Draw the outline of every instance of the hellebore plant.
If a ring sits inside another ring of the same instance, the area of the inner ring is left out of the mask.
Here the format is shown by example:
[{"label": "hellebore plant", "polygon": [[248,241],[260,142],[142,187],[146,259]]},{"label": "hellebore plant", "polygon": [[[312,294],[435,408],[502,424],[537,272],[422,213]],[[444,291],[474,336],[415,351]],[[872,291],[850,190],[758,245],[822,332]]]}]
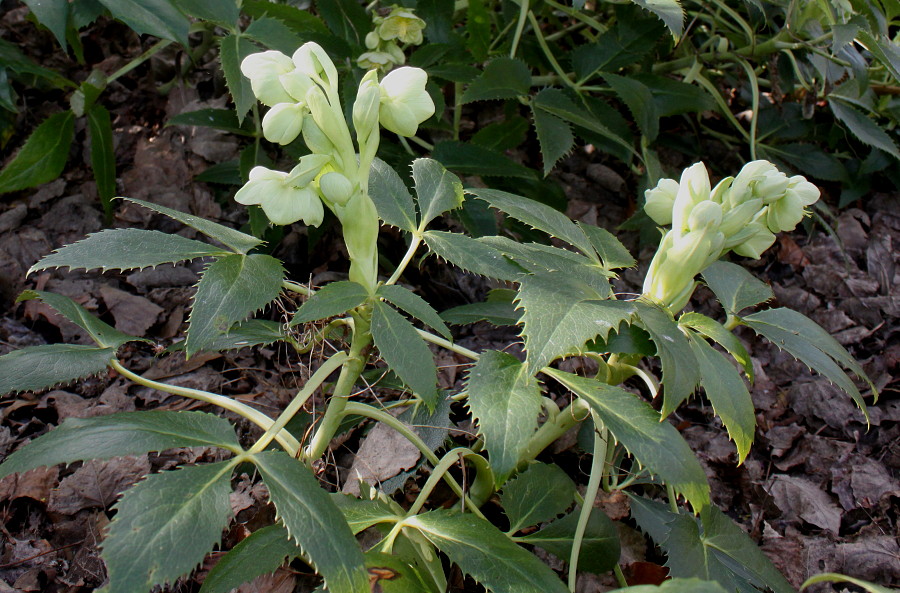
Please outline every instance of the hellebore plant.
[{"label": "hellebore plant", "polygon": [[[380,80],[374,69],[361,78],[352,110],[353,135],[344,117],[337,70],[321,47],[308,42],[290,58],[276,51],[251,55],[241,64],[257,97],[268,106],[263,133],[281,145],[301,135],[310,150],[289,173],[256,167],[235,200],[260,205],[273,224],[321,224],[326,206],[339,219],[350,262],[348,279],[313,288],[287,279],[280,261],[257,250],[262,240],[209,221],[147,202],[130,200],[183,223],[222,246],[150,230],[105,229],[48,255],[32,268],[130,270],[206,257],[209,262],[196,289],[186,340],[174,347],[187,354],[285,342],[301,355],[328,340],[337,352],[319,365],[285,408],[274,418],[236,398],[161,382],[133,373],[117,356],[121,345],[148,340],[117,331],[65,296],[27,290],[19,300],[39,299],[85,330],[95,346],[58,344],[25,348],[0,357],[0,393],[38,390],[112,369],[137,384],[203,402],[235,414],[255,428],[241,440],[228,420],[209,412],[143,411],[69,420],[17,450],[0,465],[0,477],[40,466],[187,447],[218,448],[225,460],[152,475],[123,494],[102,545],[112,593],[141,593],[188,575],[217,544],[233,517],[229,500],[232,476],[252,465],[267,487],[277,518],[230,549],[204,578],[201,593],[223,593],[290,560],[311,565],[330,593],[412,592],[444,593],[449,586],[441,554],[492,592],[574,593],[578,571],[615,572],[623,591],[646,593],[647,587],[628,588],[620,569],[617,529],[593,504],[599,490],[628,492],[632,518],[667,554],[673,579],[658,589],[664,593],[720,593],[757,588],[787,593],[793,589],[740,528],[710,503],[707,476],[685,440],[666,418],[701,386],[736,447],[739,463],[747,457],[755,429],[754,406],[741,371],[752,381],[752,362],[733,329],[745,325],[821,373],[865,408],[863,396],[846,371],[868,382],[860,365],[826,332],[799,313],[777,307],[748,312],[773,297],[769,287],[723,256],[729,252],[758,257],[780,231],[796,226],[819,192],[800,177],[787,178],[767,162],[755,161],[711,190],[706,168],[699,163],[647,193],[647,213],[666,230],[639,299],[620,299],[609,284],[616,271],[636,262],[611,232],[571,220],[546,205],[500,191],[474,187],[465,198],[461,182],[433,159],[412,162],[413,194],[390,167],[375,157],[382,129],[408,137],[435,111],[421,69],[401,67]],[[389,497],[401,484],[359,484],[361,497],[325,492],[313,471],[338,433],[362,419],[395,429],[418,449],[428,477],[407,509]],[[423,298],[398,283],[424,243],[429,251],[465,270],[509,283],[487,300],[438,313]],[[569,246],[517,242],[505,236],[470,237],[427,227],[466,200],[475,198]],[[518,324],[524,344],[524,361],[502,350],[473,351],[455,344],[446,323]],[[575,427],[584,426],[593,464],[583,496],[560,466],[536,460],[547,447]],[[442,348],[470,362],[464,388],[456,394],[441,391],[432,348]],[[405,232],[408,249],[389,277],[379,274],[377,240],[382,222]],[[368,403],[362,373],[383,361],[405,394]],[[271,304],[284,291],[306,298],[287,326],[250,316]],[[724,322],[684,309],[701,275],[726,313]],[[467,446],[449,439],[450,408],[473,419],[478,437]],[[566,560],[567,583],[528,549],[538,547]],[[300,416],[317,392],[327,402],[306,425]],[[582,374],[561,370],[556,363],[566,357],[580,357]],[[364,552],[354,536],[366,529],[377,543]],[[438,502],[433,495],[441,481],[448,487]],[[662,399],[658,412],[644,397]]]}]

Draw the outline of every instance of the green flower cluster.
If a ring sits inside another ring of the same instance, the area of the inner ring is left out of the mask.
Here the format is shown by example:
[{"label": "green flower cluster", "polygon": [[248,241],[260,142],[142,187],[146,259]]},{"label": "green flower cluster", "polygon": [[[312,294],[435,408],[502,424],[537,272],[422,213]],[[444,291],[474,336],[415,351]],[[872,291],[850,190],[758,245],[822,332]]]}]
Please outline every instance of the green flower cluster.
[{"label": "green flower cluster", "polygon": [[666,305],[670,310],[679,311],[685,306],[695,287],[694,277],[729,251],[756,259],[774,243],[776,232],[793,230],[806,214],[805,208],[816,202],[820,195],[819,190],[802,176],[788,177],[768,161],[758,160],[746,164],[736,177],[725,178],[712,189],[704,163],[696,163],[684,171],[679,182],[672,179],[662,179],[656,187],[645,192],[645,212],[658,224],[673,227],[665,233],[645,279],[644,294]]},{"label": "green flower cluster", "polygon": [[426,26],[425,21],[415,15],[412,9],[402,7],[394,5],[387,16],[373,16],[374,30],[368,33],[365,39],[365,44],[368,51],[359,56],[356,63],[362,68],[368,69],[375,68],[385,72],[395,66],[405,64],[405,56],[399,44],[420,45],[423,41],[423,31]]},{"label": "green flower cluster", "polygon": [[291,58],[276,50],[249,55],[241,64],[241,72],[250,79],[253,92],[260,101],[271,108],[262,119],[263,134],[271,143],[288,144],[301,136],[312,153],[301,158],[298,165],[287,173],[256,166],[250,173],[248,182],[235,194],[235,201],[245,205],[260,205],[273,224],[286,225],[302,220],[307,225],[319,226],[324,218],[324,206],[330,208],[342,223],[345,241],[351,260],[350,278],[373,290],[376,284],[378,215],[368,193],[368,174],[380,141],[380,126],[402,136],[414,136],[419,125],[434,113],[434,103],[426,91],[427,74],[419,68],[405,67],[392,71],[379,82],[376,70],[368,72],[360,83],[352,110],[356,144],[346,121],[340,99],[337,70],[327,53],[316,43],[305,43]]}]

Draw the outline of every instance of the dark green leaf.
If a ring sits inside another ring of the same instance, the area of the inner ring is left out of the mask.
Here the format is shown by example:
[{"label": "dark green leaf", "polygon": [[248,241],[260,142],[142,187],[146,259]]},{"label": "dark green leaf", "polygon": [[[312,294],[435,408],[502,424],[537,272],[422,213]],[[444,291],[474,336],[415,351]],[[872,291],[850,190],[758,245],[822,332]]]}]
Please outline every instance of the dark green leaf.
[{"label": "dark green leaf", "polygon": [[767,301],[774,298],[774,294],[769,286],[755,277],[741,266],[729,262],[717,261],[703,270],[702,275],[705,282],[714,293],[727,312],[734,314],[740,313],[744,309]]},{"label": "dark green leaf", "polygon": [[371,167],[369,177],[369,194],[373,201],[380,217],[388,224],[413,233],[417,227],[416,209],[411,195],[399,175],[386,163],[380,159],[376,158]]},{"label": "dark green leaf", "polygon": [[475,365],[470,369],[467,380],[467,405],[478,425],[478,433],[484,437],[497,485],[502,485],[515,469],[535,430],[542,404],[541,393],[537,382],[520,361],[511,355],[502,352],[489,350],[483,353]]},{"label": "dark green leaf", "polygon": [[255,136],[252,120],[245,120],[241,125],[233,109],[223,109],[207,108],[194,111],[181,113],[172,117],[166,122],[166,126],[178,125],[189,126],[202,126],[217,129],[244,136]]},{"label": "dark green leaf", "polygon": [[244,32],[245,35],[271,49],[277,50],[291,56],[304,42],[304,39],[291,30],[285,23],[278,19],[267,17],[261,17],[253,21]]},{"label": "dark green leaf", "polygon": [[650,89],[642,83],[630,77],[620,76],[608,73],[603,75],[606,81],[623,102],[627,105],[643,135],[651,142],[656,139],[659,131],[659,116]]},{"label": "dark green leaf", "polygon": [[576,491],[574,483],[560,467],[554,464],[535,463],[504,485],[500,498],[501,505],[510,522],[508,533],[515,533],[526,527],[553,520],[568,509],[572,505]]},{"label": "dark green leaf", "polygon": [[[599,509],[594,509],[591,513],[585,532],[581,541],[581,550],[578,563],[578,570],[591,572],[598,574],[611,570],[618,561],[621,553],[617,529],[610,519]],[[520,542],[534,545],[552,553],[562,560],[569,560],[581,508],[577,506],[573,511],[564,517],[551,523],[534,533],[519,539]]]},{"label": "dark green leaf", "polygon": [[412,324],[388,305],[382,302],[375,302],[371,327],[373,338],[381,356],[389,366],[409,387],[419,397],[433,410],[439,397],[437,389],[437,372],[432,353]]},{"label": "dark green leaf", "polygon": [[843,163],[835,156],[810,143],[791,143],[768,148],[769,150],[794,167],[802,174],[829,181],[849,181],[849,175]]},{"label": "dark green leaf", "polygon": [[490,14],[486,6],[484,0],[470,0],[467,7],[466,24],[466,30],[468,38],[467,47],[472,54],[476,62],[481,62],[487,57],[489,47],[491,43],[491,25]]},{"label": "dark green leaf", "polygon": [[316,0],[316,7],[330,30],[336,35],[353,45],[362,46],[365,37],[372,27],[371,19],[362,6],[357,0]]},{"label": "dark green leaf", "polygon": [[87,112],[91,143],[91,163],[94,177],[100,199],[107,216],[111,215],[112,201],[116,194],[116,180],[115,157],[110,114],[104,107],[95,103]]},{"label": "dark green leaf", "polygon": [[395,285],[383,285],[378,289],[377,294],[415,318],[432,328],[450,341],[452,336],[438,313],[420,296],[401,286]]},{"label": "dark green leaf", "polygon": [[493,60],[485,67],[483,73],[468,86],[462,97],[462,103],[468,103],[484,100],[510,99],[529,94],[531,83],[531,74],[527,65],[520,60],[514,58],[502,57]]},{"label": "dark green leaf", "polygon": [[500,251],[473,238],[457,233],[438,231],[425,231],[424,236],[426,244],[436,255],[465,270],[476,274],[508,281],[515,281],[524,273],[523,269],[506,259]]},{"label": "dark green leaf", "polygon": [[69,15],[69,4],[68,0],[23,0],[40,23],[45,26],[53,33],[63,50],[67,50],[68,46],[66,40],[66,31]]},{"label": "dark green leaf", "polygon": [[471,515],[442,510],[421,514],[406,520],[406,524],[418,530],[465,572],[489,589],[497,592],[514,591],[518,593],[566,593],[567,589],[551,569],[532,554],[518,546],[488,522]]},{"label": "dark green leaf", "polygon": [[415,159],[412,165],[412,172],[418,205],[421,216],[419,227],[423,229],[434,219],[446,212],[460,207],[464,200],[462,184],[457,177],[445,169],[438,161],[431,159]]},{"label": "dark green leaf", "polygon": [[374,499],[360,498],[338,492],[330,494],[332,500],[343,515],[346,522],[354,535],[380,523],[393,523],[405,515],[405,511],[394,502],[383,495],[379,495]]},{"label": "dark green leaf", "polygon": [[855,108],[836,99],[829,98],[828,102],[834,115],[846,126],[855,137],[865,144],[888,153],[896,159],[900,159],[900,154],[894,141],[884,129]]},{"label": "dark green leaf", "polygon": [[451,40],[451,31],[454,24],[453,15],[454,17],[455,6],[444,0],[417,0],[415,5],[417,14],[428,24],[424,32],[425,37],[429,43],[449,43]]},{"label": "dark green leaf", "polygon": [[184,352],[189,356],[207,347],[236,323],[266,306],[280,294],[284,272],[280,260],[264,254],[245,255],[241,254],[231,254],[218,259],[205,268],[193,300]]},{"label": "dark green leaf", "polygon": [[612,233],[601,227],[578,222],[578,225],[587,237],[590,242],[603,262],[604,266],[607,270],[622,268],[629,268],[635,266],[636,262],[627,249]]},{"label": "dark green leaf", "polygon": [[228,593],[233,589],[262,575],[273,572],[286,561],[299,556],[300,550],[289,538],[287,531],[280,525],[271,525],[257,530],[240,542],[220,559],[204,578],[200,593]]},{"label": "dark green leaf", "polygon": [[[256,319],[251,319],[234,326],[228,330],[227,334],[221,335],[208,344],[205,349],[214,352],[266,345],[286,339],[282,324],[272,321]],[[167,350],[171,352],[184,350],[184,340],[170,346]]]},{"label": "dark green leaf", "polygon": [[573,251],[539,243],[520,243],[506,237],[498,236],[486,236],[478,239],[479,242],[496,248],[517,264],[534,273],[550,272],[562,272],[570,274],[572,278],[593,286],[599,291],[608,294],[608,278],[612,275],[600,267],[599,263]]},{"label": "dark green leaf", "polygon": [[221,25],[226,28],[231,29],[237,25],[237,21],[240,15],[239,1],[231,0],[222,0],[212,3],[207,0],[174,0],[176,5],[185,13],[193,17]]},{"label": "dark green leaf", "polygon": [[497,122],[491,123],[477,131],[471,138],[471,142],[480,146],[497,151],[510,150],[525,142],[530,125],[528,120],[521,116],[511,116]]},{"label": "dark green leaf", "polygon": [[188,39],[189,25],[189,19],[176,8],[170,0],[99,0],[110,12],[112,16],[128,25],[131,29],[140,34],[148,34],[178,42],[185,48],[189,47]]},{"label": "dark green leaf", "polygon": [[515,306],[511,303],[501,302],[484,302],[462,305],[446,310],[440,314],[443,320],[448,323],[462,325],[473,323],[480,321],[486,321],[498,326],[507,326],[516,325],[520,319],[520,314],[515,310]]},{"label": "dark green leaf", "polygon": [[650,11],[662,20],[670,30],[673,36],[676,40],[681,37],[684,30],[684,12],[678,0],[631,0],[636,4]]},{"label": "dark green leaf", "polygon": [[56,179],[61,173],[65,165],[74,136],[74,115],[70,110],[50,116],[34,130],[18,153],[0,172],[0,194],[33,187]]},{"label": "dark green leaf", "polygon": [[16,302],[38,299],[51,307],[62,316],[86,331],[95,343],[102,348],[117,348],[128,341],[147,341],[124,333],[105,323],[90,313],[80,305],[68,297],[55,293],[40,291],[26,290],[17,298]]},{"label": "dark green leaf", "polygon": [[715,103],[708,93],[698,86],[690,84],[669,78],[648,73],[640,73],[629,77],[647,86],[652,94],[657,113],[661,117],[687,113],[699,113],[703,111],[715,109]]},{"label": "dark green leaf", "polygon": [[243,184],[243,180],[240,172],[239,160],[235,159],[234,160],[226,161],[212,165],[193,178],[198,182],[238,186]]},{"label": "dark green leaf", "polygon": [[296,32],[301,33],[332,36],[323,21],[307,10],[303,10],[289,4],[280,4],[265,0],[244,0],[241,5],[242,11],[255,19],[267,16],[276,18],[284,22]]},{"label": "dark green leaf", "polygon": [[317,570],[324,578],[330,593],[369,593],[368,578],[365,568],[363,555],[350,529],[338,508],[326,492],[322,489],[309,469],[300,461],[283,452],[264,452],[254,455],[251,460],[258,468],[269,491],[270,499],[275,506],[278,518],[287,529],[291,538],[298,544]]},{"label": "dark green leaf", "polygon": [[508,158],[499,152],[475,144],[450,141],[441,141],[436,144],[431,155],[447,168],[466,175],[526,178],[535,178],[535,172],[528,168]]},{"label": "dark green leaf", "polygon": [[344,281],[330,283],[317,291],[298,309],[291,321],[291,326],[327,318],[343,314],[365,302],[369,296],[366,288],[356,282]]},{"label": "dark green leaf", "polygon": [[232,516],[230,500],[232,462],[220,462],[207,465],[196,465],[152,475],[128,490],[115,506],[117,513],[102,544],[102,555],[106,563],[110,591],[150,591],[154,586],[169,583],[192,572],[219,541]]},{"label": "dark green leaf", "polygon": [[543,164],[543,173],[546,177],[561,158],[571,151],[574,145],[574,136],[568,123],[544,110],[538,109],[532,109],[535,130],[540,145]]},{"label": "dark green leaf", "polygon": [[687,312],[680,316],[678,322],[680,326],[688,327],[711,339],[724,348],[742,367],[750,381],[754,381],[754,374],[752,360],[746,349],[738,338],[721,324],[708,317],[695,312]]},{"label": "dark green leaf", "polygon": [[876,38],[869,32],[865,30],[859,30],[857,37],[865,46],[868,51],[890,72],[895,81],[900,81],[900,49],[898,49],[897,44],[889,39]]},{"label": "dark green leaf", "polygon": [[60,88],[71,87],[78,86],[53,70],[40,66],[24,54],[18,46],[0,38],[0,63],[11,72],[15,74],[28,74],[33,75],[48,82],[54,86]]},{"label": "dark green leaf", "polygon": [[240,65],[243,59],[249,55],[258,51],[251,41],[241,35],[229,34],[219,39],[220,49],[220,60],[227,85],[235,104],[235,108],[239,124],[256,100],[249,81],[240,71]]},{"label": "dark green leaf", "polygon": [[599,37],[595,44],[579,44],[572,53],[572,64],[579,81],[586,81],[599,72],[616,72],[625,66],[634,64],[654,49],[660,38],[663,28],[654,20],[630,19],[622,19]]},{"label": "dark green leaf", "polygon": [[632,354],[638,354],[642,356],[655,356],[656,348],[647,331],[628,322],[622,322],[615,333],[611,333],[606,340],[596,339],[585,346],[587,350],[603,353]]},{"label": "dark green leaf", "polygon": [[35,391],[70,382],[103,372],[116,354],[114,348],[100,348],[84,345],[55,344],[53,345],[33,346],[14,351],[0,357],[0,396],[12,392]]}]

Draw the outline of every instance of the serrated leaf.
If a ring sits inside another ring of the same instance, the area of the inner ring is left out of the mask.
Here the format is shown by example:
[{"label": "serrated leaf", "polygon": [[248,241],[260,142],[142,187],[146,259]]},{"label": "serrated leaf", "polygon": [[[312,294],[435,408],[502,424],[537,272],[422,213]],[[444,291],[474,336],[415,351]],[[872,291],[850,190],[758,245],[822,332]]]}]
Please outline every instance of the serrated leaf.
[{"label": "serrated leaf", "polygon": [[538,109],[532,109],[533,118],[535,130],[540,146],[543,164],[543,173],[545,178],[560,159],[571,151],[574,145],[575,138],[568,123],[557,117],[545,111]]},{"label": "serrated leaf", "polygon": [[50,116],[33,131],[17,154],[0,172],[0,194],[33,187],[56,179],[61,173],[65,165],[74,136],[74,115],[70,110]]},{"label": "serrated leaf", "polygon": [[522,316],[523,332],[527,354],[526,363],[530,375],[538,372],[556,358],[579,352],[587,341],[599,336],[603,339],[623,321],[631,318],[635,311],[633,303],[607,299],[609,293],[599,290],[597,286],[590,286],[562,272],[547,272],[542,274],[527,276],[521,280],[517,301],[519,308],[524,309]]},{"label": "serrated leaf", "polygon": [[486,236],[478,239],[479,242],[493,247],[500,251],[512,261],[533,273],[552,272],[563,272],[570,275],[574,279],[595,287],[599,292],[608,293],[608,279],[612,275],[601,268],[596,260],[591,260],[577,252],[538,243],[524,243],[500,236]]},{"label": "serrated leaf", "polygon": [[189,15],[203,20],[222,25],[227,28],[233,27],[236,23],[240,15],[240,10],[239,3],[234,0],[223,0],[213,3],[211,3],[206,0],[175,0],[176,5],[184,12]]},{"label": "serrated leaf", "polygon": [[93,459],[107,459],[120,456],[134,455],[182,447],[218,447],[237,453],[241,451],[234,429],[227,420],[210,413],[159,410],[124,412],[89,418],[67,418],[59,426],[36,438],[9,455],[0,467],[0,477],[40,467]]},{"label": "serrated leaf", "polygon": [[769,286],[755,277],[743,267],[729,262],[717,261],[703,270],[702,274],[704,281],[714,293],[727,312],[735,314],[747,308],[767,301],[774,298],[774,294]]},{"label": "serrated leaf", "polygon": [[783,308],[777,308],[758,312],[741,319],[744,323],[781,349],[786,351],[813,370],[821,374],[849,395],[869,420],[866,406],[857,387],[837,363],[849,369],[861,379],[867,382],[877,399],[877,390],[862,368],[837,341],[813,321],[798,312]]},{"label": "serrated leaf", "polygon": [[371,20],[360,3],[355,0],[316,0],[316,7],[330,30],[337,36],[354,45],[363,46],[363,41],[371,26]]},{"label": "serrated leaf", "polygon": [[752,384],[754,377],[753,364],[749,354],[739,338],[729,331],[721,324],[708,317],[695,312],[688,312],[681,315],[678,320],[679,326],[688,327],[711,339],[724,348],[741,366]]},{"label": "serrated leaf", "polygon": [[680,330],[669,312],[653,304],[637,301],[636,305],[638,317],[642,326],[648,331],[657,349],[657,353],[662,365],[663,403],[661,413],[664,418],[672,413],[693,391],[700,379],[697,363],[686,337]]},{"label": "serrated leaf", "polygon": [[249,81],[243,75],[240,70],[240,65],[243,59],[258,50],[249,39],[238,34],[229,34],[219,39],[220,51],[220,60],[227,85],[233,99],[239,123],[243,121],[244,117],[256,100]]},{"label": "serrated leaf", "polygon": [[427,576],[417,569],[414,562],[409,562],[399,555],[390,555],[369,550],[365,555],[366,566],[369,570],[370,578],[375,587],[383,593],[426,593],[432,590],[429,586]]},{"label": "serrated leaf", "polygon": [[621,19],[607,31],[599,36],[595,44],[578,44],[571,54],[573,68],[579,81],[586,81],[599,72],[616,72],[622,68],[636,63],[655,48],[663,30],[656,20],[633,19]]},{"label": "serrated leaf", "polygon": [[658,586],[650,585],[642,585],[622,588],[617,590],[621,593],[729,593],[717,583],[710,581],[704,581],[696,578],[686,579],[675,578],[677,579],[668,579]]},{"label": "serrated leaf", "polygon": [[643,467],[655,474],[687,499],[696,511],[709,505],[709,488],[704,471],[690,447],[673,425],[667,422],[650,406],[635,395],[619,387],[552,369],[550,374],[588,403],[600,417],[604,425]]},{"label": "serrated leaf", "polygon": [[278,518],[286,528],[292,540],[298,544],[317,570],[324,578],[330,593],[369,593],[368,578],[365,568],[363,555],[343,515],[306,466],[286,453],[273,451],[254,454],[251,459],[260,472],[269,491],[270,499],[275,506]]},{"label": "serrated leaf", "polygon": [[622,268],[629,268],[636,265],[636,261],[624,245],[618,240],[614,234],[601,227],[578,222],[577,224],[584,233],[599,256],[607,270]]},{"label": "serrated leaf", "polygon": [[98,193],[105,213],[111,217],[111,207],[112,201],[116,194],[116,180],[115,157],[110,114],[102,105],[94,104],[86,113],[88,120],[91,144],[91,164]]},{"label": "serrated leaf", "polygon": [[710,95],[701,88],[697,86],[663,76],[656,75],[649,73],[640,73],[629,77],[647,86],[651,92],[658,116],[664,117],[686,113],[699,113],[703,111],[715,109],[715,102]]},{"label": "serrated leaf", "polygon": [[865,144],[888,153],[896,159],[900,159],[900,153],[894,141],[884,129],[855,108],[836,99],[829,98],[828,103],[837,119],[843,123],[856,138]]},{"label": "serrated leaf", "polygon": [[84,345],[55,344],[28,347],[0,356],[0,396],[12,392],[35,391],[70,382],[103,372],[116,353],[114,348],[100,348]]},{"label": "serrated leaf", "polygon": [[613,90],[626,105],[632,114],[643,135],[651,142],[656,139],[659,132],[659,117],[653,97],[649,88],[639,81],[632,78],[607,73],[602,76]]},{"label": "serrated leaf", "polygon": [[340,315],[364,303],[368,298],[368,293],[365,287],[355,282],[345,281],[339,281],[327,284],[316,292],[298,309],[290,323],[291,327],[301,324]]},{"label": "serrated leaf", "polygon": [[442,551],[465,572],[490,590],[499,591],[514,591],[518,593],[566,593],[567,589],[551,569],[532,554],[518,546],[488,522],[471,515],[442,510],[421,514],[404,521],[407,525],[420,531],[428,540]]},{"label": "serrated leaf", "polygon": [[20,74],[30,74],[43,79],[58,88],[72,87],[77,86],[75,84],[51,69],[40,66],[35,62],[24,54],[18,46],[0,38],[0,62],[13,73]]},{"label": "serrated leaf", "polygon": [[241,4],[241,10],[253,18],[260,18],[267,16],[276,18],[284,22],[298,33],[313,34],[320,36],[328,36],[333,38],[328,28],[323,21],[308,10],[303,10],[288,4],[277,4],[267,0],[244,0]]},{"label": "serrated leaf", "polygon": [[483,352],[476,364],[470,369],[467,379],[467,405],[478,425],[478,433],[484,437],[497,485],[502,485],[515,469],[536,428],[542,404],[541,393],[537,381],[519,360],[506,353],[491,350]]},{"label": "serrated leaf", "polygon": [[530,125],[528,119],[519,115],[507,116],[502,120],[487,125],[477,131],[471,138],[472,143],[489,149],[501,151],[514,149],[525,142]]},{"label": "serrated leaf", "polygon": [[563,240],[579,249],[585,255],[592,256],[594,252],[589,241],[580,228],[564,214],[551,207],[536,201],[502,191],[484,188],[471,188],[466,191],[487,202],[493,207],[522,222],[534,228],[542,231],[552,236]]},{"label": "serrated leaf", "polygon": [[491,43],[491,21],[490,14],[485,4],[485,0],[470,0],[468,4],[466,16],[466,23],[467,41],[466,46],[471,52],[476,62],[484,61],[488,54],[489,47]]},{"label": "serrated leaf", "polygon": [[384,285],[378,288],[377,294],[386,300],[435,330],[447,339],[452,341],[452,335],[437,312],[422,297],[399,285]]},{"label": "serrated leaf", "polygon": [[67,50],[68,46],[66,39],[66,31],[69,15],[69,4],[68,0],[23,0],[40,23],[45,26],[51,31],[59,43],[63,50]]},{"label": "serrated leaf", "polygon": [[437,161],[433,159],[415,159],[412,165],[412,175],[414,181],[417,201],[421,216],[419,228],[424,229],[427,224],[442,214],[460,207],[464,199],[462,185],[458,178],[447,170]]},{"label": "serrated leaf", "polygon": [[203,126],[245,136],[255,136],[252,120],[244,120],[243,125],[239,122],[234,110],[228,109],[207,108],[178,114],[168,119],[166,127],[175,125],[188,126]]},{"label": "serrated leaf", "polygon": [[533,179],[537,176],[534,171],[510,159],[501,153],[476,144],[451,141],[442,141],[435,144],[432,156],[447,168],[465,175],[508,177]]},{"label": "serrated leaf", "polygon": [[473,238],[461,234],[441,231],[426,231],[423,236],[427,245],[436,255],[465,270],[476,274],[507,281],[515,281],[524,274],[524,270],[504,257],[502,252]]},{"label": "serrated leaf", "polygon": [[199,593],[228,593],[243,584],[265,574],[273,572],[281,566],[284,562],[300,555],[300,549],[291,541],[285,528],[280,525],[271,525],[256,530],[224,555],[207,574]]},{"label": "serrated leaf", "polygon": [[696,336],[689,340],[693,352],[699,366],[700,383],[712,405],[715,413],[723,422],[731,439],[737,447],[739,464],[745,460],[754,439],[756,424],[754,404],[747,388],[737,371],[728,360],[723,360],[723,356],[708,344],[702,337]]},{"label": "serrated leaf", "polygon": [[636,354],[643,356],[655,356],[656,348],[647,331],[628,322],[622,322],[615,333],[610,334],[606,340],[596,339],[586,344],[586,349],[599,353]]},{"label": "serrated leaf", "polygon": [[427,345],[410,322],[388,305],[382,302],[375,302],[371,326],[373,338],[381,356],[392,370],[409,386],[411,390],[425,402],[430,409],[434,409],[439,397],[437,386],[437,371],[432,354]]},{"label": "serrated leaf", "polygon": [[[621,554],[618,534],[615,525],[600,509],[593,509],[581,542],[581,552],[579,556],[578,571],[587,571],[598,574],[611,570],[617,563]],[[581,509],[577,506],[571,513],[545,526],[538,531],[518,539],[517,541],[537,546],[555,555],[562,560],[569,560]]]},{"label": "serrated leaf", "polygon": [[186,355],[191,356],[198,351],[207,347],[236,323],[269,304],[280,294],[284,272],[280,260],[265,254],[231,254],[220,258],[205,268],[193,300],[185,346]]},{"label": "serrated leaf", "polygon": [[395,503],[386,497],[382,498],[367,499],[336,492],[330,495],[332,500],[341,512],[354,535],[380,523],[394,523],[405,515],[405,511]]},{"label": "serrated leaf", "polygon": [[271,17],[261,17],[254,20],[244,31],[245,35],[271,49],[279,51],[291,56],[304,42],[303,38],[295,33],[282,21]]},{"label": "serrated leaf", "polygon": [[694,517],[683,513],[673,514],[667,505],[635,496],[630,496],[632,515],[641,528],[648,532],[667,554],[670,575],[676,578],[697,578],[716,581],[727,591],[741,591],[770,590],[776,593],[795,593],[792,587],[751,539],[725,515],[711,504],[702,511],[702,527]]},{"label": "serrated leaf", "polygon": [[662,20],[670,30],[673,36],[676,40],[680,38],[684,30],[684,12],[678,0],[632,0],[632,2],[650,11]]},{"label": "serrated leaf", "polygon": [[146,592],[156,585],[171,583],[193,571],[220,540],[233,514],[229,498],[231,471],[235,463],[226,461],[204,465],[196,465],[152,475],[126,492],[115,507],[117,513],[102,544],[102,556],[106,562],[110,591]]},{"label": "serrated leaf", "polygon": [[574,483],[563,470],[554,464],[535,463],[504,485],[500,498],[501,504],[510,523],[509,533],[515,533],[526,527],[553,520],[568,509],[572,504],[576,490]]},{"label": "serrated leaf", "polygon": [[116,349],[123,344],[130,341],[148,341],[124,333],[105,323],[90,313],[80,305],[68,297],[55,293],[40,291],[26,290],[18,297],[16,303],[34,299],[38,299],[51,307],[62,316],[87,332],[97,345],[103,348],[111,348]]},{"label": "serrated leaf", "polygon": [[375,205],[379,215],[385,223],[410,232],[416,231],[417,226],[416,208],[411,195],[399,175],[385,162],[375,157],[369,175],[369,194]]},{"label": "serrated leaf", "polygon": [[481,75],[468,86],[462,97],[462,104],[485,100],[511,99],[529,94],[531,83],[531,72],[525,63],[515,58],[501,57],[493,60],[486,65]]},{"label": "serrated leaf", "polygon": [[110,12],[113,17],[123,22],[136,32],[140,34],[149,34],[164,39],[174,40],[184,47],[188,48],[189,19],[176,8],[170,0],[99,0]]},{"label": "serrated leaf", "polygon": [[263,242],[262,240],[233,229],[196,216],[175,210],[156,204],[133,198],[123,197],[124,200],[138,204],[144,207],[165,215],[184,224],[229,247],[240,253],[246,253]]},{"label": "serrated leaf", "polygon": [[442,312],[441,317],[444,321],[451,324],[464,325],[481,321],[485,321],[498,326],[507,326],[516,325],[520,320],[520,315],[512,303],[496,302],[483,302],[463,305],[452,308]]},{"label": "serrated leaf", "polygon": [[[272,321],[257,319],[249,319],[230,328],[226,334],[218,337],[208,344],[205,349],[216,352],[221,351],[268,345],[278,341],[285,340],[286,336],[282,328],[282,324]],[[184,350],[184,340],[170,346],[167,351],[171,352]]]},{"label": "serrated leaf", "polygon": [[865,30],[859,30],[857,34],[857,38],[869,51],[891,74],[895,80],[900,81],[900,50],[894,42],[874,37],[871,33]]},{"label": "serrated leaf", "polygon": [[125,229],[108,229],[88,235],[85,239],[66,245],[41,259],[29,270],[28,274],[50,268],[62,268],[91,270],[98,269],[103,271],[140,269],[195,259],[202,257],[220,257],[230,252],[202,242],[185,238],[179,235],[150,230],[127,228]]}]

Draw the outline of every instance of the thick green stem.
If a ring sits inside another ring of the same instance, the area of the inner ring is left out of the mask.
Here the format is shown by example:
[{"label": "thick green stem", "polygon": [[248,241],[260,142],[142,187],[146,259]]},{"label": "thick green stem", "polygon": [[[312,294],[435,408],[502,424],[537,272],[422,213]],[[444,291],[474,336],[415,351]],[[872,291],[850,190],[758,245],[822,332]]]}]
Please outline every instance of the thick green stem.
[{"label": "thick green stem", "polygon": [[523,469],[530,461],[534,459],[548,446],[560,438],[573,427],[584,420],[589,416],[588,406],[582,399],[576,399],[573,403],[560,412],[553,421],[546,422],[536,431],[519,460],[519,469]]},{"label": "thick green stem", "polygon": [[569,561],[568,585],[571,593],[575,593],[577,577],[577,568],[582,542],[593,507],[605,470],[606,455],[609,435],[607,430],[597,414],[592,412],[595,428],[594,435],[593,458],[590,475],[574,536]]},{"label": "thick green stem", "polygon": [[109,76],[107,79],[107,84],[130,72],[136,68],[173,42],[169,40],[160,40],[139,56],[135,58]]}]

